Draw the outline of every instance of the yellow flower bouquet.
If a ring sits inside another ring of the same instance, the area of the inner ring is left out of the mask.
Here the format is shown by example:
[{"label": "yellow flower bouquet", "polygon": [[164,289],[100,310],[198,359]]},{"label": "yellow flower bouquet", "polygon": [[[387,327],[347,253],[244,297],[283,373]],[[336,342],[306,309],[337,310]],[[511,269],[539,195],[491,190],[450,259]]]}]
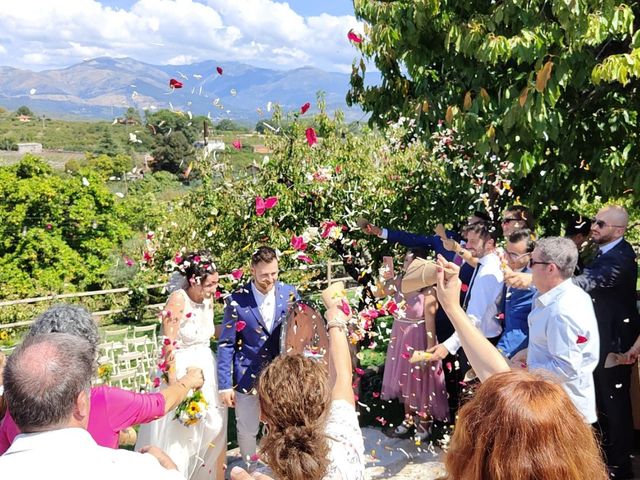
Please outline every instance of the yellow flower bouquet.
[{"label": "yellow flower bouquet", "polygon": [[196,390],[193,394],[189,396],[179,404],[175,411],[175,418],[181,423],[186,426],[196,425],[204,416],[207,410],[208,404],[201,390]]}]

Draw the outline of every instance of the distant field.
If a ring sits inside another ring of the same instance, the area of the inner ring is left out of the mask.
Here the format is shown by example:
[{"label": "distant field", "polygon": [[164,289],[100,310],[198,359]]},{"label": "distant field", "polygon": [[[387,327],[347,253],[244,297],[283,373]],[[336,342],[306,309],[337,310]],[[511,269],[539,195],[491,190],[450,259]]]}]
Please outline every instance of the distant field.
[{"label": "distant field", "polygon": [[[51,163],[54,168],[63,169],[66,162],[70,160],[82,161],[85,157],[85,152],[93,152],[106,135],[110,137],[114,145],[121,151],[132,155],[138,165],[141,165],[145,153],[143,145],[129,143],[129,134],[133,133],[140,136],[146,127],[139,125],[125,125],[108,122],[71,121],[50,119],[42,120],[35,117],[29,122],[20,122],[12,115],[0,116],[0,166],[13,164],[19,161],[23,155],[7,149],[12,143],[35,142],[43,144],[43,152],[39,155]],[[264,144],[264,137],[255,133],[220,131],[213,130],[209,138],[223,140],[228,147],[223,154],[236,170],[244,169],[255,160],[260,164],[264,154],[253,154],[253,146]],[[231,143],[237,139],[241,141],[243,148],[239,151],[231,147]]]}]

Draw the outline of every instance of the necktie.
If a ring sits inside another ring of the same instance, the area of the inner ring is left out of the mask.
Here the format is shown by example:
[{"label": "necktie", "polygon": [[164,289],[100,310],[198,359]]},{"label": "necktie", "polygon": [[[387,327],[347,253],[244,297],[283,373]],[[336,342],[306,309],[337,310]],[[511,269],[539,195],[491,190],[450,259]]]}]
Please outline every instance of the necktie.
[{"label": "necktie", "polygon": [[482,265],[478,264],[474,271],[470,282],[462,305],[464,310],[466,311],[471,296],[473,285],[475,281],[478,272],[481,266]]}]

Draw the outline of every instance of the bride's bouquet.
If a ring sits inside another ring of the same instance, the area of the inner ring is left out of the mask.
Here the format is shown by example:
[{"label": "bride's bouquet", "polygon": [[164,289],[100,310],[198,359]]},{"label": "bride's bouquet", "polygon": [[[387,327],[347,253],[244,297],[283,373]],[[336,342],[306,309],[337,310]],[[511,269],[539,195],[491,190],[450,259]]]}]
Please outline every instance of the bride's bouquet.
[{"label": "bride's bouquet", "polygon": [[182,424],[186,426],[196,425],[204,416],[208,407],[208,403],[205,398],[201,390],[196,390],[193,394],[189,396],[179,404],[175,411],[175,418]]}]

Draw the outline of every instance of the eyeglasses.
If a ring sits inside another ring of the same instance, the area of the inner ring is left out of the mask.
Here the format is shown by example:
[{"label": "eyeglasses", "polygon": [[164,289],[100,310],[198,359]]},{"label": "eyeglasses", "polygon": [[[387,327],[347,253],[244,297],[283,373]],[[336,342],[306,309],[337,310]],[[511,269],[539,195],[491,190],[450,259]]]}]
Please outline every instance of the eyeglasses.
[{"label": "eyeglasses", "polygon": [[515,252],[511,252],[507,250],[506,249],[506,254],[513,260],[518,260],[523,257],[527,256],[531,254],[531,252],[527,252],[522,254],[519,254]]},{"label": "eyeglasses", "polygon": [[508,218],[503,218],[501,221],[502,224],[507,224],[511,222],[518,222],[523,220],[520,218],[516,218],[510,217],[512,218],[506,217]]},{"label": "eyeglasses", "polygon": [[591,220],[593,226],[591,227],[596,226],[600,229],[602,229],[606,227],[619,228],[624,228],[624,226],[618,225],[612,225],[608,224],[602,220],[600,220],[595,218]]},{"label": "eyeglasses", "polygon": [[536,261],[531,258],[528,263],[529,268],[533,268],[533,266],[538,264],[545,265],[549,265],[553,263],[554,262],[548,262]]}]

